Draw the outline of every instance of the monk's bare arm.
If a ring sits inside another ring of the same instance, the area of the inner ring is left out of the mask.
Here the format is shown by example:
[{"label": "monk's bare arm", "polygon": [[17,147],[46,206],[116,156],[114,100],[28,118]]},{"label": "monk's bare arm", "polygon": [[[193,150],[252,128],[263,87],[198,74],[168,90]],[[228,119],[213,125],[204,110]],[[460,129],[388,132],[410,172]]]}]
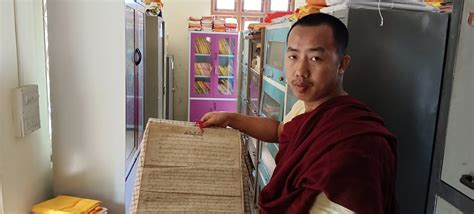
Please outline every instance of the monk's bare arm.
[{"label": "monk's bare arm", "polygon": [[218,126],[223,127],[229,126],[262,141],[278,143],[280,135],[283,129],[283,124],[278,121],[269,118],[257,117],[242,115],[237,113],[219,112],[210,112],[203,116],[202,120],[204,127],[214,126]]}]

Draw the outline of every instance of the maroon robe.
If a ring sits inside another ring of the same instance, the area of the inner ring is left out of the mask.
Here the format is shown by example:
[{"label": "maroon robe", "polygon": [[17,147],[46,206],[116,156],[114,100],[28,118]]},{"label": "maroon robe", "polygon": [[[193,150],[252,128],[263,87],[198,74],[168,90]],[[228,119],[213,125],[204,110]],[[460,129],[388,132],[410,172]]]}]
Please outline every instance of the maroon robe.
[{"label": "maroon robe", "polygon": [[324,192],[331,201],[343,206],[357,213],[372,213],[376,214],[389,213],[399,213],[395,195],[396,161],[396,152],[397,140],[384,126],[383,119],[363,104],[350,96],[341,96],[332,99],[322,104],[315,110],[295,117],[292,121],[285,124],[280,139],[279,151],[275,159],[277,164],[270,181],[262,190],[259,197],[259,205],[262,213],[307,213],[314,204],[318,194]]}]

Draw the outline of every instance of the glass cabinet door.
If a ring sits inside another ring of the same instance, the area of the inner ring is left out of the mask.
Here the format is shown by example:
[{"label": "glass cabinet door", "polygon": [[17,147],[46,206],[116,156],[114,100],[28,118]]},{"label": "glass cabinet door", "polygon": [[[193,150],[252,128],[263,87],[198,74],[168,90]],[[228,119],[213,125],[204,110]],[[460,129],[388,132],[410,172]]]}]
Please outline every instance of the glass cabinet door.
[{"label": "glass cabinet door", "polygon": [[249,110],[255,115],[255,117],[258,112],[260,100],[261,88],[261,75],[253,71],[250,71],[249,74],[249,101],[250,99]]},{"label": "glass cabinet door", "polygon": [[211,76],[213,70],[212,65],[211,45],[212,40],[210,36],[201,35],[197,34],[193,34],[192,43],[191,57],[191,72],[192,77],[191,79],[193,87],[190,89],[192,95],[197,97],[210,96],[212,93],[212,81]]},{"label": "glass cabinet door", "polygon": [[139,12],[135,12],[136,32],[136,45],[140,53],[139,59],[137,62],[137,75],[136,73],[137,78],[136,82],[139,84],[135,85],[136,93],[137,110],[138,114],[137,117],[138,127],[137,126],[138,133],[138,138],[135,144],[137,148],[140,142],[141,142],[146,124],[146,121],[144,121],[144,58],[143,60],[144,54],[144,14]]},{"label": "glass cabinet door", "polygon": [[249,58],[251,59],[250,65],[250,69],[257,73],[260,73],[262,68],[261,61],[262,63],[261,57],[263,52],[262,47],[262,45],[260,41],[252,40],[250,43],[251,47],[250,48]]},{"label": "glass cabinet door", "polygon": [[126,139],[125,154],[128,162],[137,149],[142,138],[145,126],[144,115],[144,62],[143,56],[144,44],[144,14],[136,11],[132,8],[126,6],[125,10],[126,22],[126,72],[125,76],[126,92]]},{"label": "glass cabinet door", "polygon": [[268,94],[264,92],[263,94],[263,98],[262,109],[263,116],[274,119],[280,121],[281,121],[281,117],[280,113],[281,109],[282,106],[272,97]]},{"label": "glass cabinet door", "polygon": [[217,97],[230,97],[235,95],[235,71],[237,60],[236,51],[237,39],[232,37],[226,37],[220,38],[218,40],[217,64],[216,68],[217,80]]},{"label": "glass cabinet door", "polygon": [[266,81],[263,81],[261,104],[261,112],[260,110],[261,116],[262,116],[274,119],[280,121],[284,120],[283,119],[284,97],[284,91],[282,91]]},{"label": "glass cabinet door", "polygon": [[133,150],[135,142],[135,101],[134,103],[135,97],[135,45],[134,41],[135,35],[134,11],[132,8],[126,7],[125,13],[126,19],[126,83],[126,146],[125,150],[126,154],[126,158],[129,158]]}]

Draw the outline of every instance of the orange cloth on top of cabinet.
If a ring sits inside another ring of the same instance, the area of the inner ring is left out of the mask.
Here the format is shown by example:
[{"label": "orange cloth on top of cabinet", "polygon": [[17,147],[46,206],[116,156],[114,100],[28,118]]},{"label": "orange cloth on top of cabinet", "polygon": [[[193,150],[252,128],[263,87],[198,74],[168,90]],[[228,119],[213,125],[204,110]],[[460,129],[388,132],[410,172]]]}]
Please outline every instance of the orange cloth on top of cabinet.
[{"label": "orange cloth on top of cabinet", "polygon": [[267,27],[265,26],[269,24],[266,23],[251,23],[250,25],[249,23],[248,29],[251,30],[260,31],[261,29]]},{"label": "orange cloth on top of cabinet", "polygon": [[325,7],[327,6],[326,1],[327,0],[305,0],[305,2],[309,5],[317,5]]},{"label": "orange cloth on top of cabinet", "polygon": [[300,19],[305,16],[310,14],[317,13],[323,8],[327,6],[307,4],[309,5],[307,5],[297,8],[296,12],[289,17],[290,20],[296,20]]},{"label": "orange cloth on top of cabinet", "polygon": [[286,11],[282,12],[278,11],[279,12],[270,12],[265,15],[264,22],[267,23],[271,23],[273,19],[293,14],[293,11]]}]

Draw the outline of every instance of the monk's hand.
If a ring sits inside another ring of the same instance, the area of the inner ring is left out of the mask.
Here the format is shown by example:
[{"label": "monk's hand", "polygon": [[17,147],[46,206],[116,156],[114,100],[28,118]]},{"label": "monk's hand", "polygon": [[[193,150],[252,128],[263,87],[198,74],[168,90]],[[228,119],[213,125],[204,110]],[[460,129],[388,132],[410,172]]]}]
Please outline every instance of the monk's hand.
[{"label": "monk's hand", "polygon": [[202,117],[201,122],[202,126],[205,127],[213,126],[226,127],[230,124],[230,117],[232,113],[222,112],[208,112]]}]

